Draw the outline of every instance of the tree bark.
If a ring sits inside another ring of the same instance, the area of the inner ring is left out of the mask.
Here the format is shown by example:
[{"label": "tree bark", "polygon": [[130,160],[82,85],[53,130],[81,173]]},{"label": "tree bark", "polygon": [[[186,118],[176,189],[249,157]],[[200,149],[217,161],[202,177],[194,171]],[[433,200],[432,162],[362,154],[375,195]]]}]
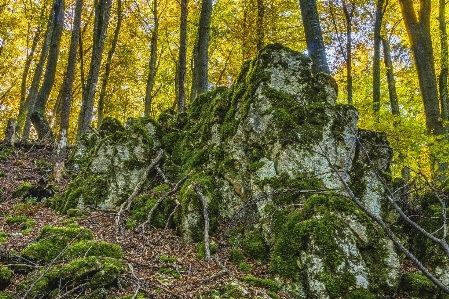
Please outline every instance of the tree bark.
[{"label": "tree bark", "polygon": [[150,58],[149,67],[149,71],[146,88],[144,116],[149,116],[151,111],[152,97],[153,88],[155,79],[156,71],[157,50],[158,30],[159,25],[158,20],[157,0],[153,0],[153,13],[154,27],[152,32],[151,43]]},{"label": "tree bark", "polygon": [[212,0],[203,0],[202,5],[200,19],[199,24],[197,41],[195,49],[194,62],[194,66],[193,70],[194,74],[193,78],[191,99],[193,99],[198,95],[207,91],[209,86],[208,75],[208,51],[210,36],[210,29],[212,9]]},{"label": "tree bark", "polygon": [[99,100],[98,105],[98,115],[97,128],[100,128],[104,117],[104,104],[106,92],[106,89],[110,72],[111,67],[111,63],[113,55],[114,55],[117,44],[121,26],[122,18],[122,1],[118,0],[117,5],[117,22],[110,50],[109,50],[106,63],[105,73],[104,73],[101,87]]},{"label": "tree bark", "polygon": [[304,28],[307,46],[309,56],[311,57],[313,63],[312,70],[314,74],[322,72],[330,75],[330,71],[327,60],[324,43],[321,30],[319,17],[316,4],[316,0],[299,0],[299,4]]},{"label": "tree bark", "polygon": [[55,14],[54,15],[54,28],[52,34],[51,43],[48,56],[44,79],[41,87],[37,96],[35,106],[31,118],[33,125],[37,132],[39,140],[47,139],[54,139],[53,133],[47,120],[45,114],[45,110],[54,82],[59,54],[60,44],[64,22],[64,0],[55,0],[54,5]]},{"label": "tree bark", "polygon": [[61,181],[64,168],[64,162],[67,143],[68,136],[69,120],[72,96],[73,85],[77,56],[77,51],[80,33],[80,29],[82,8],[83,0],[76,0],[71,40],[66,75],[64,79],[62,90],[62,103],[60,127],[56,161],[53,172],[53,176],[56,182]]},{"label": "tree bark", "polygon": [[22,141],[27,141],[29,136],[31,125],[31,113],[34,109],[36,99],[45,63],[50,47],[53,29],[54,15],[55,13],[53,5],[50,15],[41,52],[38,63],[34,72],[33,79],[29,90],[28,95],[23,105],[19,111],[19,114],[17,118],[17,122],[15,132],[22,132]]},{"label": "tree bark", "polygon": [[383,16],[384,11],[383,10],[384,0],[378,0],[376,4],[376,12],[374,28],[374,43],[373,66],[373,112],[380,112],[380,55],[381,33],[381,28]]},{"label": "tree bark", "polygon": [[354,12],[354,8],[351,3],[350,11],[348,8],[348,5],[345,0],[343,0],[343,11],[345,16],[346,24],[346,54],[347,60],[346,58],[347,80],[347,103],[351,106],[353,103],[353,91],[352,68],[352,19]]},{"label": "tree bark", "polygon": [[[448,64],[448,52],[446,22],[445,16],[445,12],[446,0],[439,0],[439,25],[440,33],[441,55],[441,69],[439,77],[439,88],[441,111],[441,117],[444,122],[449,120],[449,113],[448,90],[447,82],[449,65]],[[447,129],[444,130],[447,131]]]},{"label": "tree bark", "polygon": [[82,105],[79,117],[78,124],[77,139],[79,139],[81,135],[89,130],[93,114],[94,101],[101,63],[107,29],[109,21],[111,4],[112,0],[97,0],[95,4],[95,20],[91,61],[86,86],[82,98]]},{"label": "tree bark", "polygon": [[396,90],[394,73],[392,60],[391,55],[390,45],[389,41],[387,37],[382,37],[382,41],[384,57],[384,63],[386,68],[386,72],[388,85],[389,95],[391,110],[393,115],[399,115],[399,107],[398,98]]},{"label": "tree bark", "polygon": [[430,22],[431,0],[420,0],[419,21],[417,18],[412,0],[399,0],[407,32],[409,37],[418,75],[420,89],[423,100],[427,132],[438,135],[443,133],[443,127],[440,119],[439,100],[435,73],[434,60],[430,30]]},{"label": "tree bark", "polygon": [[257,50],[260,51],[264,46],[264,37],[265,39],[264,30],[265,6],[264,1],[264,0],[257,0],[257,12],[258,12],[256,25],[257,31]]},{"label": "tree bark", "polygon": [[187,10],[188,0],[181,0],[181,8],[180,31],[180,43],[178,60],[176,81],[177,91],[176,99],[176,104],[178,113],[184,112],[186,108],[186,100],[185,85],[186,69],[187,35],[187,16],[188,12]]}]

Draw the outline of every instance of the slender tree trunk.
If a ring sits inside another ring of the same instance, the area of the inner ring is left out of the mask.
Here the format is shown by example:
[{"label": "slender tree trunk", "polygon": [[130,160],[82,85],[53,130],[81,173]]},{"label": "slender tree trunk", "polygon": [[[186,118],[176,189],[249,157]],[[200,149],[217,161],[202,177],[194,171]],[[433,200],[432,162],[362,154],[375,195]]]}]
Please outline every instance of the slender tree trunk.
[{"label": "slender tree trunk", "polygon": [[443,122],[448,121],[449,119],[449,113],[448,90],[447,82],[448,76],[448,52],[446,22],[445,18],[445,14],[446,0],[439,0],[439,26],[440,32],[441,54],[441,69],[439,77],[439,88],[441,111],[441,115]]},{"label": "slender tree trunk", "polygon": [[313,62],[312,70],[314,74],[322,72],[330,75],[330,71],[327,60],[324,43],[321,30],[319,17],[316,4],[316,0],[299,0],[299,4],[304,28],[307,46],[309,56],[310,56]]},{"label": "slender tree trunk", "polygon": [[188,0],[181,0],[181,9],[180,32],[180,43],[178,60],[177,71],[177,78],[176,82],[177,90],[176,104],[178,113],[184,112],[186,108],[186,100],[185,85],[186,69],[187,35],[187,12]]},{"label": "slender tree trunk", "polygon": [[387,37],[382,37],[382,41],[384,57],[384,62],[386,69],[387,78],[389,94],[391,109],[393,115],[399,115],[399,107],[398,98],[396,90],[394,72],[389,41]]},{"label": "slender tree trunk", "polygon": [[56,161],[53,172],[53,176],[56,182],[61,181],[64,168],[64,162],[67,143],[68,136],[69,120],[72,96],[73,84],[75,73],[77,55],[77,51],[80,33],[80,29],[82,8],[83,0],[76,0],[71,40],[66,75],[64,79],[62,90],[62,104],[59,137]]},{"label": "slender tree trunk", "polygon": [[352,68],[352,19],[354,11],[352,4],[350,10],[348,9],[348,5],[345,0],[343,2],[343,9],[345,17],[346,23],[346,54],[347,60],[346,58],[347,74],[347,103],[352,106],[353,103],[353,91]]},{"label": "slender tree trunk", "polygon": [[258,15],[256,24],[257,28],[257,50],[260,51],[264,46],[264,37],[265,39],[264,32],[264,25],[265,11],[265,7],[264,0],[257,0],[257,9]]},{"label": "slender tree trunk", "polygon": [[112,0],[97,0],[95,4],[95,16],[93,42],[91,61],[86,86],[82,98],[82,105],[79,117],[78,124],[77,138],[79,139],[82,134],[88,131],[92,120],[94,103],[96,90],[99,74],[107,29],[109,21],[111,4]]},{"label": "slender tree trunk", "polygon": [[373,67],[373,112],[380,112],[380,54],[381,32],[381,28],[383,16],[383,8],[384,0],[377,0],[376,13],[374,28],[374,44]]},{"label": "slender tree trunk", "polygon": [[434,60],[430,30],[430,22],[431,0],[420,0],[419,20],[417,19],[412,0],[400,0],[401,9],[410,41],[413,54],[417,70],[420,88],[423,100],[427,131],[433,134],[438,135],[443,133],[443,127],[440,119],[439,100],[435,73]]},{"label": "slender tree trunk", "polygon": [[212,9],[212,0],[203,0],[202,5],[200,18],[198,32],[197,43],[195,49],[194,61],[194,65],[193,72],[195,73],[194,77],[195,81],[192,84],[192,93],[191,98],[194,98],[198,95],[207,91],[209,87],[208,74],[208,51],[210,36],[210,29]]},{"label": "slender tree trunk", "polygon": [[53,133],[45,116],[45,108],[53,86],[59,54],[60,44],[64,22],[64,0],[56,0],[54,4],[55,8],[54,21],[54,28],[52,34],[51,45],[49,51],[44,79],[41,87],[37,96],[35,106],[31,118],[33,125],[37,132],[39,140],[48,139],[54,139]]},{"label": "slender tree trunk", "polygon": [[82,32],[80,32],[79,40],[78,45],[79,43],[79,54],[80,68],[80,72],[81,90],[81,94],[84,94],[86,89],[85,82],[84,63],[83,41],[82,38]]},{"label": "slender tree trunk", "polygon": [[122,18],[122,1],[118,0],[117,7],[117,22],[110,50],[109,50],[106,63],[106,67],[102,82],[98,106],[98,115],[97,128],[100,128],[104,117],[104,102],[106,93],[106,89],[110,72],[112,58],[114,54],[117,44],[121,26]]},{"label": "slender tree trunk", "polygon": [[150,56],[149,71],[146,88],[144,116],[149,116],[151,111],[152,97],[153,88],[155,79],[156,71],[157,49],[158,31],[159,27],[158,20],[157,0],[153,0],[153,13],[154,27],[152,32]]},{"label": "slender tree trunk", "polygon": [[21,89],[20,106],[19,111],[23,111],[23,110],[27,111],[29,107],[25,107],[27,95],[26,96],[27,90],[27,79],[28,75],[33,59],[41,33],[42,28],[40,27],[39,27],[36,32],[33,38],[31,49],[29,54],[27,54],[27,57],[25,62],[24,69],[22,76],[21,85]]},{"label": "slender tree trunk", "polygon": [[41,52],[38,63],[35,70],[30,88],[22,109],[19,110],[19,114],[17,118],[16,132],[22,132],[22,141],[27,141],[29,136],[31,125],[31,118],[30,120],[31,113],[34,109],[36,99],[45,63],[50,47],[53,29],[54,15],[55,13],[53,5],[50,15]]}]

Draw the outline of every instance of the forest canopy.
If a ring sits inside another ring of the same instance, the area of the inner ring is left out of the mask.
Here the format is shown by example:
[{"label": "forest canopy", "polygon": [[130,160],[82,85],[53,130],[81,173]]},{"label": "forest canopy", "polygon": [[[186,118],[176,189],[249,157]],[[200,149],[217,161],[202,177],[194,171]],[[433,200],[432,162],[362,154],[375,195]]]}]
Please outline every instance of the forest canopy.
[{"label": "forest canopy", "polygon": [[[17,119],[16,134],[22,138],[27,116],[40,111],[55,137],[61,134],[64,103],[69,103],[68,136],[71,142],[91,124],[94,128],[107,116],[113,117],[122,122],[131,117],[149,116],[156,117],[163,111],[172,108],[181,112],[194,95],[221,86],[231,86],[244,62],[255,57],[259,49],[268,44],[279,43],[301,52],[308,53],[301,5],[316,5],[330,72],[339,86],[338,103],[348,103],[354,105],[360,113],[359,128],[386,132],[390,143],[395,150],[393,174],[407,176],[408,171],[430,174],[437,167],[447,162],[448,147],[445,127],[448,119],[447,75],[448,59],[446,28],[446,1],[414,0],[320,0],[316,1],[278,0],[180,0],[176,1],[106,0],[0,0],[0,128],[6,128],[9,119]],[[431,64],[433,68],[426,78],[434,78],[436,86],[433,98],[423,94],[422,68]],[[427,45],[425,55],[415,52],[418,45]],[[29,139],[42,138],[32,129]],[[429,123],[432,115],[441,132]],[[38,102],[31,106],[33,93]],[[428,103],[433,105],[433,114],[429,112]],[[4,137],[5,129],[1,129],[0,138]],[[78,27],[79,37],[73,38]],[[73,74],[70,82],[68,74]],[[79,12],[77,25],[77,7]]]}]

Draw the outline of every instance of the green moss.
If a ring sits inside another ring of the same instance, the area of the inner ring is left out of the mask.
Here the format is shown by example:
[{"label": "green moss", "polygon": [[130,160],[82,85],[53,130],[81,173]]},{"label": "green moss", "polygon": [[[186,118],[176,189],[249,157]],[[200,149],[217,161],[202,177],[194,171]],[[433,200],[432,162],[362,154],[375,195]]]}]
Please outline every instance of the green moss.
[{"label": "green moss", "polygon": [[159,273],[171,276],[176,279],[180,278],[181,275],[179,274],[177,270],[171,267],[160,267],[159,269]]},{"label": "green moss", "polygon": [[198,215],[196,223],[192,223],[189,233],[193,242],[200,242],[203,240],[204,232],[204,228],[203,207],[199,196],[194,189],[195,183],[199,185],[208,204],[209,228],[209,233],[212,237],[216,233],[218,226],[218,210],[219,198],[216,190],[215,181],[213,177],[200,174],[194,174],[185,182],[179,193],[181,205],[181,217],[187,217],[188,214],[194,214]]},{"label": "green moss", "polygon": [[23,232],[28,233],[34,225],[35,224],[33,219],[28,218],[25,216],[10,216],[6,218],[6,223],[9,225],[20,224],[21,230]]},{"label": "green moss", "polygon": [[63,285],[69,290],[81,284],[86,284],[85,290],[93,296],[88,298],[95,298],[95,294],[100,290],[109,286],[116,281],[121,272],[123,267],[121,262],[116,260],[105,257],[84,257],[62,264],[57,265],[52,267],[48,270],[44,269],[39,270],[30,275],[18,285],[17,290],[21,295],[30,288],[31,284],[41,277],[37,282],[29,294],[30,298],[44,294],[53,294],[54,297],[61,291],[59,286]]},{"label": "green moss", "polygon": [[68,251],[67,245],[71,242],[73,247],[76,243],[76,241],[82,241],[93,240],[93,233],[89,230],[81,228],[73,228],[61,227],[45,226],[38,235],[37,242],[26,247],[22,252],[22,256],[32,260],[50,262],[64,250]]},{"label": "green moss", "polygon": [[0,299],[15,299],[15,297],[8,293],[4,292],[0,292]]},{"label": "green moss", "polygon": [[350,293],[343,298],[347,299],[376,299],[377,297],[367,289],[356,289],[356,290],[349,292]]},{"label": "green moss", "polygon": [[403,290],[411,296],[415,296],[419,298],[436,298],[436,294],[438,289],[431,281],[420,272],[415,272],[413,273],[408,273],[403,276],[402,285]]},{"label": "green moss", "polygon": [[108,193],[108,183],[107,178],[99,175],[88,175],[86,176],[81,176],[71,182],[64,193],[54,198],[51,203],[52,207],[56,210],[62,213],[66,213],[70,209],[76,209],[80,203],[82,198],[82,204],[94,207],[98,207],[101,202],[104,202]]},{"label": "green moss", "polygon": [[0,290],[2,290],[4,289],[10,284],[12,275],[13,273],[10,269],[2,265],[0,265]]},{"label": "green moss", "polygon": [[89,240],[83,240],[74,243],[67,247],[66,251],[62,254],[62,259],[70,259],[70,260],[81,257],[94,256],[111,257],[109,258],[122,259],[122,250],[120,246],[115,244],[109,243],[102,241],[98,242]]},{"label": "green moss", "polygon": [[230,252],[230,258],[233,263],[237,265],[244,261],[244,255],[242,251],[238,249],[232,249]]},{"label": "green moss", "polygon": [[119,297],[118,299],[144,299],[146,298],[143,293],[139,292],[136,296],[133,294],[131,294]]},{"label": "green moss", "polygon": [[170,190],[171,189],[169,185],[167,184],[163,184],[159,185],[153,188],[153,191],[156,192],[166,192]]},{"label": "green moss", "polygon": [[[204,259],[206,256],[204,241],[196,245],[197,253],[197,258],[200,259]],[[217,253],[219,248],[218,247],[218,243],[213,240],[210,240],[209,245],[209,250],[211,255]]]},{"label": "green moss", "polygon": [[251,172],[255,172],[259,169],[265,165],[265,163],[261,161],[257,161],[259,162],[250,163],[252,164],[248,165],[248,170]]},{"label": "green moss", "polygon": [[123,132],[125,129],[123,125],[117,119],[110,117],[106,117],[103,121],[99,130],[101,135],[104,137],[105,136],[116,133],[117,132]]},{"label": "green moss", "polygon": [[[143,194],[135,199],[131,208],[129,222],[127,222],[129,227],[135,226],[135,224],[144,222],[148,219],[148,215],[151,210],[154,206],[158,200],[158,198],[147,194]],[[167,198],[163,200],[153,214],[151,220],[151,225],[158,228],[165,228],[168,219],[170,214],[173,210],[176,205],[172,198]],[[169,226],[173,227],[175,225],[173,223],[169,223]]]},{"label": "green moss", "polygon": [[249,232],[246,232],[241,241],[241,246],[244,250],[244,254],[251,258],[259,261],[264,262],[268,259],[269,252],[269,248],[265,242],[260,231],[253,231]]},{"label": "green moss", "polygon": [[28,196],[31,188],[32,188],[31,183],[27,182],[25,182],[20,185],[13,191],[12,196],[14,198],[24,198]]},{"label": "green moss", "polygon": [[10,156],[14,151],[14,147],[11,147],[6,145],[2,143],[0,146],[0,160],[8,160]]},{"label": "green moss", "polygon": [[160,257],[159,255],[159,260],[162,262],[177,262],[178,260],[177,258],[168,256],[166,255],[161,255]]},{"label": "green moss", "polygon": [[242,276],[241,279],[246,282],[258,287],[264,288],[268,290],[270,290],[274,292],[279,292],[280,290],[280,286],[276,281],[269,279],[263,279],[249,275],[247,276]]},{"label": "green moss", "polygon": [[5,177],[5,172],[4,171],[0,171],[0,177]]},{"label": "green moss", "polygon": [[7,241],[8,235],[8,234],[2,231],[0,231],[0,243],[3,243]]},{"label": "green moss", "polygon": [[86,212],[82,210],[75,208],[73,209],[68,209],[66,213],[68,215],[66,216],[73,217],[84,217],[86,216]]}]

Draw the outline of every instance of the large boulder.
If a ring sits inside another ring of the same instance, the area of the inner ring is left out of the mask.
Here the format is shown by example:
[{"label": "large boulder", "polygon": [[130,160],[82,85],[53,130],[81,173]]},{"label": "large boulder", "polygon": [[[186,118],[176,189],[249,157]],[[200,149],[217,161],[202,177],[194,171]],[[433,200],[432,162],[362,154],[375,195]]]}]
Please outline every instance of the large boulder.
[{"label": "large boulder", "polygon": [[[378,228],[344,193],[343,180],[374,214],[391,218],[385,200],[385,182],[389,182],[389,164],[393,154],[385,135],[357,129],[358,113],[352,106],[336,104],[337,88],[334,80],[326,74],[311,75],[312,61],[306,56],[279,45],[271,45],[261,50],[256,59],[245,64],[236,82],[229,88],[222,87],[198,96],[190,105],[187,113],[175,114],[170,111],[159,116],[159,124],[149,119],[130,120],[123,128],[118,125],[111,125],[114,130],[100,130],[100,136],[93,146],[82,147],[89,156],[77,155],[82,172],[55,204],[62,211],[75,207],[117,208],[133,191],[140,179],[145,181],[144,189],[150,189],[163,182],[155,171],[145,178],[144,172],[159,147],[165,152],[164,162],[160,164],[162,171],[172,183],[188,177],[177,196],[181,207],[174,216],[174,223],[186,242],[200,242],[203,238],[204,223],[203,210],[196,185],[200,187],[209,207],[210,233],[228,236],[233,250],[262,263],[267,263],[278,282],[296,298],[381,298],[395,292],[400,281],[400,258],[392,244]],[[147,215],[157,201],[154,197],[157,191],[148,196],[135,199],[140,211],[132,211],[130,215]],[[158,217],[167,218],[176,205],[173,199],[166,198]]]}]

